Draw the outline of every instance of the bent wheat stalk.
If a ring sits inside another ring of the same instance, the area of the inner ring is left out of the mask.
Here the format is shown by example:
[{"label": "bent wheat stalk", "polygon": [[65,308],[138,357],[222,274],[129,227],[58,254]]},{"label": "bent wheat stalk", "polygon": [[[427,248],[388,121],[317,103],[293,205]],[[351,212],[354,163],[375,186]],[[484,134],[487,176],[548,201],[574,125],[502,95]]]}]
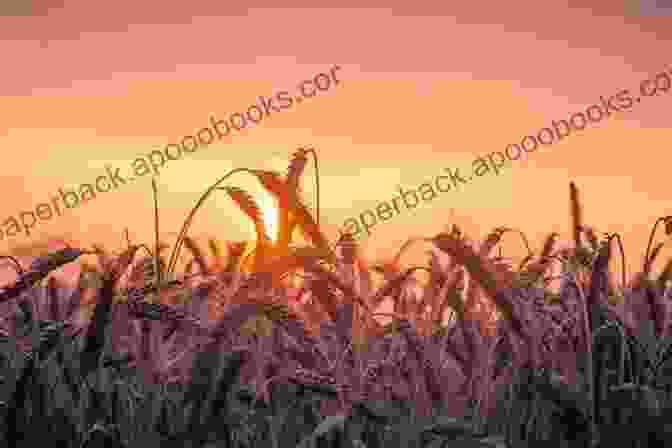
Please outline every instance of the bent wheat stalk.
[{"label": "bent wheat stalk", "polygon": [[223,182],[235,174],[243,172],[255,175],[255,171],[247,168],[235,168],[219,179],[204,192],[186,218],[180,231],[169,260],[167,272],[172,273],[173,272],[179,256],[185,235],[187,233],[195,215],[200,209],[204,203],[216,190]]}]

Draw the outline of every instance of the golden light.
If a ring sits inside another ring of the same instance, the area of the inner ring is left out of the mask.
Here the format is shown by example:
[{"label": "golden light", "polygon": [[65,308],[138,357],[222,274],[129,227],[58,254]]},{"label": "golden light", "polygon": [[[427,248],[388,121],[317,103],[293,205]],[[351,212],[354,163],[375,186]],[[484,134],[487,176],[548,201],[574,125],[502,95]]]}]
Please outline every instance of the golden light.
[{"label": "golden light", "polygon": [[276,199],[269,194],[261,193],[255,197],[262,213],[263,221],[269,236],[273,242],[277,241],[278,235],[278,208]]}]

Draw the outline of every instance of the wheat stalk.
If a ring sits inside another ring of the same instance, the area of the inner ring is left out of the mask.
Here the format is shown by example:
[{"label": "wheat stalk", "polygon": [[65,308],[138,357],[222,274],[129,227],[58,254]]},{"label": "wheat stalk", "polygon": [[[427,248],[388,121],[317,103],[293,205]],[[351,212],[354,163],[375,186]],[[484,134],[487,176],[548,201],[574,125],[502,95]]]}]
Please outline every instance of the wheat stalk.
[{"label": "wheat stalk", "polygon": [[245,168],[237,168],[232,170],[231,170],[208,188],[201,196],[195,205],[190,211],[185,220],[180,231],[169,260],[167,272],[171,273],[174,271],[184,239],[196,214],[200,209],[208,198],[218,189],[221,184],[235,174],[243,172],[254,175],[255,171]]}]

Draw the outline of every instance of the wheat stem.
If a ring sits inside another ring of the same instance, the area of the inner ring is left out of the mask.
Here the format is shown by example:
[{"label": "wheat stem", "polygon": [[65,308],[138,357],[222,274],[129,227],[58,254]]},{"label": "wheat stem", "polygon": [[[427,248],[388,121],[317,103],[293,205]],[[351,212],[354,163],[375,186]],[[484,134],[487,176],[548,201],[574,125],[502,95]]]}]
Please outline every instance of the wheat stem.
[{"label": "wheat stem", "polygon": [[152,181],[152,185],[154,208],[154,219],[155,241],[154,258],[156,281],[156,285],[160,287],[162,280],[162,275],[160,263],[159,252],[159,225],[158,202],[158,196],[157,189],[156,180],[153,176]]},{"label": "wheat stem", "polygon": [[237,168],[230,171],[207,189],[199,199],[196,204],[191,210],[184,222],[170,257],[167,272],[172,273],[175,267],[182,245],[184,236],[188,230],[195,215],[205,201],[216,189],[219,185],[234,174],[241,172],[246,172],[255,176],[255,170],[251,170],[247,168]]},{"label": "wheat stem", "polygon": [[318,162],[318,158],[315,149],[311,147],[306,150],[306,153],[310,153],[313,158],[315,169],[316,196],[316,223],[319,228],[320,221],[320,190]]}]

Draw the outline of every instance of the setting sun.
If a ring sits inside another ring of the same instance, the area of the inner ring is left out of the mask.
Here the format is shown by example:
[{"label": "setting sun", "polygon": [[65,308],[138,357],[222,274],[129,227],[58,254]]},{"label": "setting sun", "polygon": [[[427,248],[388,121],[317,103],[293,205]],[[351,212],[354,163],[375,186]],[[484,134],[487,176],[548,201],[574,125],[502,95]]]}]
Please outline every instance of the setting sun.
[{"label": "setting sun", "polygon": [[[278,208],[276,199],[272,196],[268,194],[260,194],[254,198],[257,202],[262,213],[263,221],[269,236],[273,242],[277,241],[278,235]],[[254,233],[254,229],[252,225],[252,230]]]}]

